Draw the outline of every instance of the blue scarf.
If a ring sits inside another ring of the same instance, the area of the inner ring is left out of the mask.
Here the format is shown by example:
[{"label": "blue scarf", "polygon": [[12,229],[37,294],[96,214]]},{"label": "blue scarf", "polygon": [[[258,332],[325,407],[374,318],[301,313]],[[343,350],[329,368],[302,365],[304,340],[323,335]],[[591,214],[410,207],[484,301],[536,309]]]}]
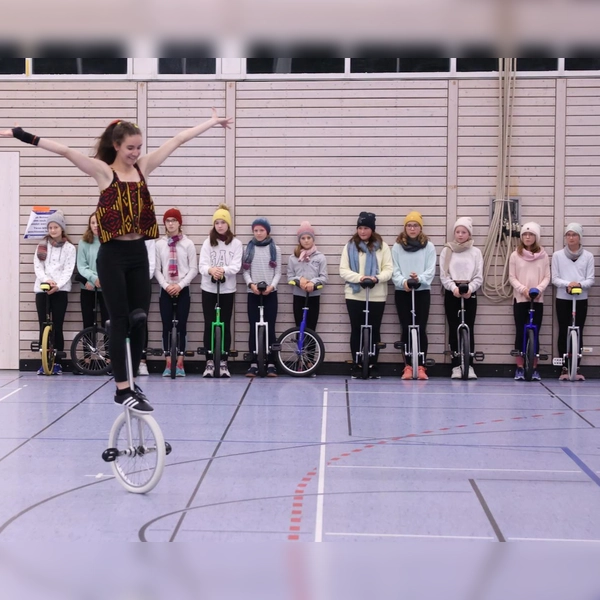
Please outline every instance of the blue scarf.
[{"label": "blue scarf", "polygon": [[[376,276],[379,274],[379,270],[376,253],[380,246],[379,242],[375,241],[371,251],[365,243],[366,242],[361,241],[358,249],[354,242],[350,241],[347,245],[348,250],[349,264],[352,271],[359,273],[359,249],[366,254],[365,270],[364,275],[367,276]],[[359,293],[362,288],[359,283],[348,283],[354,294]]]},{"label": "blue scarf", "polygon": [[255,248],[256,246],[263,247],[269,245],[270,255],[270,259],[269,266],[274,269],[277,267],[276,257],[277,259],[276,246],[270,235],[266,239],[259,243],[254,237],[248,242],[245,253],[243,257],[243,270],[249,270],[254,257]]}]

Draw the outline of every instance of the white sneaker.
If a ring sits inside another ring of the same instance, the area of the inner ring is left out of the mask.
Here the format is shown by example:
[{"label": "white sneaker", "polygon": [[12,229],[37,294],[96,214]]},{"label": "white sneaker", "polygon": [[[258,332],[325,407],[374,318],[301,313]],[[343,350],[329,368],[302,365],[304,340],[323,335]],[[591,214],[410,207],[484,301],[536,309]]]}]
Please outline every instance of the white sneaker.
[{"label": "white sneaker", "polygon": [[462,377],[461,367],[459,366],[457,366],[452,369],[451,379],[461,379]]},{"label": "white sneaker", "polygon": [[138,376],[147,376],[150,374],[149,373],[146,362],[140,362],[138,370]]},{"label": "white sneaker", "polygon": [[203,375],[204,378],[210,378],[214,377],[214,361],[212,360],[208,360],[206,364],[206,366]]},{"label": "white sneaker", "polygon": [[468,373],[468,379],[472,380],[476,380],[477,378],[477,377],[472,366],[469,366]]},{"label": "white sneaker", "polygon": [[230,373],[228,369],[227,361],[223,360],[220,363],[220,374],[222,378],[229,378],[231,377]]}]

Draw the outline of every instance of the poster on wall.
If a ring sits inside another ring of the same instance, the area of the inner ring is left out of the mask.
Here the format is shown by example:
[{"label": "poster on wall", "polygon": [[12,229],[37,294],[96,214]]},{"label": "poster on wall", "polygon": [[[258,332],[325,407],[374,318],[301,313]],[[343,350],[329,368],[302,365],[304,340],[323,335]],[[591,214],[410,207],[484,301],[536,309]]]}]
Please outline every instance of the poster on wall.
[{"label": "poster on wall", "polygon": [[34,206],[31,211],[24,235],[24,239],[43,238],[47,233],[47,223],[50,216],[55,213],[57,209],[52,209],[46,206]]}]

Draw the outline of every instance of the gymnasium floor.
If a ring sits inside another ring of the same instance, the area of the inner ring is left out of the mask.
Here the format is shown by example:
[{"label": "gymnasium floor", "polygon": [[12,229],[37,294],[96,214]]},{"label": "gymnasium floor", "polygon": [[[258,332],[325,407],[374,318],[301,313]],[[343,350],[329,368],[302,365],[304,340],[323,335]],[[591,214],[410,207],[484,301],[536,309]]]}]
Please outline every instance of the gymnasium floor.
[{"label": "gymnasium floor", "polygon": [[172,381],[156,375],[140,379],[167,440],[173,445],[162,480],[153,491],[144,496],[126,493],[101,459],[110,427],[120,409],[112,403],[113,383],[108,377],[39,377],[34,374],[0,370],[0,541],[131,541],[163,542],[218,541],[348,541],[459,540],[463,542],[526,541],[600,545],[600,379],[575,384],[549,380],[528,383],[490,377],[467,382],[436,378],[426,382],[403,382],[396,378],[366,381],[330,376],[250,380],[238,374],[229,380],[202,380],[198,375]]}]

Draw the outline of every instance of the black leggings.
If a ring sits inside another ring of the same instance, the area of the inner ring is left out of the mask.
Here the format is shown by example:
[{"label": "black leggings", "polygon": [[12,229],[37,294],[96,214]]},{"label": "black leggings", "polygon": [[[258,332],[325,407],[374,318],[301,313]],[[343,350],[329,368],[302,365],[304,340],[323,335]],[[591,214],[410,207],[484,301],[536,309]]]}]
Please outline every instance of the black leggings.
[{"label": "black leggings", "polygon": [[[355,362],[357,354],[360,350],[360,341],[361,327],[365,321],[365,316],[366,302],[358,300],[346,299],[346,304],[351,325],[350,344],[351,353],[353,362]],[[373,338],[372,343],[377,344],[381,341],[380,332],[382,319],[385,307],[385,302],[379,302],[369,301],[369,323],[372,327],[372,334]],[[376,356],[372,362],[376,365],[379,352],[378,346],[376,346]]]},{"label": "black leggings", "polygon": [[[516,303],[516,299],[513,303],[513,312],[516,330],[515,335],[515,350],[524,351],[524,326],[529,323],[529,315],[530,301]],[[541,329],[541,325],[543,317],[543,311],[544,305],[541,303],[533,303],[534,309],[533,324],[537,326],[539,335]]]},{"label": "black leggings", "polygon": [[[308,314],[306,327],[315,331],[316,330],[320,307],[320,295],[318,296],[313,296],[308,298]],[[303,310],[306,300],[305,296],[301,296],[293,295],[293,310],[296,326],[299,327],[303,317]]]},{"label": "black leggings", "polygon": [[[136,309],[141,309],[148,315],[151,293],[151,287],[149,277],[149,267],[147,250],[143,239],[126,241],[114,240],[101,244],[97,258],[97,268],[110,318],[110,330],[109,347],[115,382],[122,383],[127,381],[125,341],[129,330],[129,314]],[[137,373],[144,343],[145,332],[144,327],[138,327],[130,335],[133,373]]]},{"label": "black leggings", "polygon": [[96,320],[96,309],[95,300],[96,292],[98,295],[98,303],[100,308],[101,320],[98,325],[103,327],[108,318],[108,311],[105,305],[102,292],[93,290],[81,289],[80,301],[83,325],[84,328],[91,327]]},{"label": "black leggings", "polygon": [[[558,335],[558,356],[562,358],[566,352],[567,346],[567,336],[568,328],[571,324],[572,318],[572,300],[556,299],[555,305],[556,307],[556,314],[559,328]],[[575,323],[579,328],[579,340],[580,346],[579,350],[581,353],[583,346],[583,332],[588,310],[588,299],[576,300],[576,318]]]},{"label": "black leggings", "polygon": [[[428,339],[426,331],[430,309],[430,305],[431,299],[429,290],[415,291],[415,309],[416,315],[415,322],[419,327],[420,340],[419,338],[420,349],[426,359],[428,347]],[[395,290],[395,303],[401,327],[401,338],[403,344],[407,344],[409,327],[412,323],[412,293],[399,290]]]},{"label": "black leggings", "polygon": [[[278,301],[277,292],[274,291],[263,297],[264,314],[263,314],[264,320],[268,322],[268,331],[269,345],[276,343],[275,326],[278,310]],[[255,355],[256,345],[256,336],[255,325],[259,320],[259,315],[260,295],[252,293],[248,293],[247,307],[250,326],[249,337],[249,352]],[[267,359],[271,360],[270,352]],[[254,360],[257,358],[254,355]]]},{"label": "black leggings", "polygon": [[[445,290],[444,300],[444,304],[449,330],[449,345],[452,352],[458,352],[458,344],[457,329],[461,321],[459,312],[461,307],[461,298],[456,298],[450,290]],[[474,329],[477,307],[477,297],[473,293],[470,298],[464,300],[465,316],[465,324],[469,327],[470,335],[470,352],[473,353],[475,345],[474,338]],[[451,363],[453,367],[460,365],[460,357],[453,357]]]},{"label": "black leggings", "polygon": [[[35,297],[40,329],[39,336],[39,340],[40,346],[42,341],[43,325],[46,319],[46,299],[49,298],[49,307],[53,325],[52,329],[54,336],[54,349],[61,352],[64,350],[64,342],[63,325],[68,303],[68,293],[59,291],[49,295],[46,292],[36,293]],[[56,362],[61,362],[57,358]]]},{"label": "black leggings", "polygon": [[[179,338],[178,343],[178,347],[181,352],[184,352],[186,348],[187,330],[187,322],[190,310],[190,287],[185,287],[181,289],[177,299],[176,318],[178,322],[177,329]],[[172,327],[173,311],[173,302],[172,298],[165,290],[161,288],[159,299],[159,306],[163,329],[162,333],[163,351],[168,352],[171,346],[170,337]]]},{"label": "black leggings", "polygon": [[[217,298],[217,294],[202,290],[202,302],[204,321],[204,347],[206,352],[207,360],[212,360],[212,352],[210,352],[211,344],[211,335],[212,323],[216,317],[216,312],[215,310]],[[231,346],[231,320],[233,312],[235,293],[221,293],[219,297],[219,302],[221,310],[221,320],[224,324],[225,335],[224,336],[224,344],[225,354],[223,358],[226,358]]]}]

